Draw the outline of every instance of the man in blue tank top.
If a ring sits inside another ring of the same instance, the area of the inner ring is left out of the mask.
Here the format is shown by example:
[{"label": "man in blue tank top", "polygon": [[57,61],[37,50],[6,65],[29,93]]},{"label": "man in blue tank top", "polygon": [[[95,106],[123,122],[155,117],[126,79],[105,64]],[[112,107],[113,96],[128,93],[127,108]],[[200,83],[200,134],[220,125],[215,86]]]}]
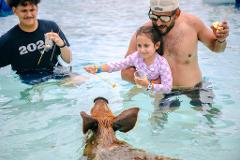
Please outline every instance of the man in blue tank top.
[{"label": "man in blue tank top", "polygon": [[[69,47],[70,46],[64,34],[56,23],[52,21],[44,20],[37,19],[38,9],[38,4],[41,0],[7,0],[8,4],[12,9],[14,13],[19,19],[19,23],[12,28],[6,33],[0,37],[0,67],[11,65],[12,69],[19,75],[23,82],[31,84],[40,82],[46,80],[50,78],[59,78],[67,76],[66,74],[56,75],[55,68],[60,65],[58,62],[58,57],[60,56],[64,62],[69,63],[71,62],[72,53]],[[32,78],[35,81],[31,81]]]}]

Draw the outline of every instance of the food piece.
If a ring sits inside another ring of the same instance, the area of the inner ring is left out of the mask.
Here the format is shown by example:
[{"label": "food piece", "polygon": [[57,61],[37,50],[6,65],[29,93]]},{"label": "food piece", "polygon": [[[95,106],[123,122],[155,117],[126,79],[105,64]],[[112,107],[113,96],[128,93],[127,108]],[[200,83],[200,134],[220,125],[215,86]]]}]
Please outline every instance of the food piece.
[{"label": "food piece", "polygon": [[114,88],[118,86],[117,85],[116,83],[112,83],[112,87]]},{"label": "food piece", "polygon": [[214,28],[216,28],[217,29],[220,24],[220,22],[216,21],[214,22],[212,23],[214,24],[212,24]]},{"label": "food piece", "polygon": [[222,27],[220,22],[216,21],[212,24],[213,26],[216,30],[223,30],[223,27]]}]

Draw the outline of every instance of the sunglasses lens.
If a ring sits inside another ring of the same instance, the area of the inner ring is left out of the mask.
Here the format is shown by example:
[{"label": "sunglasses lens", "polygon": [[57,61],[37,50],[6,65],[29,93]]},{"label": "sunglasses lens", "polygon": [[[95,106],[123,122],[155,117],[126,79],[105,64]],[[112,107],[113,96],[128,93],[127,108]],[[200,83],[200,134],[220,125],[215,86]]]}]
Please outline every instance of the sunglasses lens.
[{"label": "sunglasses lens", "polygon": [[171,16],[167,16],[161,15],[163,16],[158,16],[153,14],[149,14],[149,18],[153,21],[157,21],[159,19],[164,23],[166,23],[170,21],[171,20]]},{"label": "sunglasses lens", "polygon": [[162,22],[169,22],[171,19],[171,17],[169,16],[161,16],[159,17]]},{"label": "sunglasses lens", "polygon": [[149,17],[151,20],[156,21],[158,20],[158,17],[155,15],[150,14]]}]

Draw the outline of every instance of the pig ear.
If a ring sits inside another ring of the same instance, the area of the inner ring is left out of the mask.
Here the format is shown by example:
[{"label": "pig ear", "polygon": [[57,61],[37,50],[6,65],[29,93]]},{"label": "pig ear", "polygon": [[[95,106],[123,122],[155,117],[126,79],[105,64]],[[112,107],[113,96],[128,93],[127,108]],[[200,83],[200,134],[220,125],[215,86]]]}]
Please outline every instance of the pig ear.
[{"label": "pig ear", "polygon": [[97,120],[93,118],[89,115],[82,111],[81,113],[80,111],[80,114],[83,120],[83,132],[84,134],[90,129],[94,131],[97,130],[98,125]]},{"label": "pig ear", "polygon": [[139,108],[131,108],[129,109],[124,111],[117,116],[114,120],[112,126],[114,130],[114,131],[118,130],[122,132],[127,132],[133,128],[134,127],[137,120],[138,112],[139,112]]}]

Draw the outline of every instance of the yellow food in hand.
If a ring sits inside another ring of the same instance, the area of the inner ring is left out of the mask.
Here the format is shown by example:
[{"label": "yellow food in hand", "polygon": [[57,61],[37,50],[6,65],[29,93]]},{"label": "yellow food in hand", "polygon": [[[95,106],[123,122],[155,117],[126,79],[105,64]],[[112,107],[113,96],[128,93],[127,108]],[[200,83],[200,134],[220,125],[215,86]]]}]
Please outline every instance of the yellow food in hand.
[{"label": "yellow food in hand", "polygon": [[220,22],[216,21],[214,22],[212,23],[214,24],[212,24],[214,28],[216,28],[217,29],[220,24]]},{"label": "yellow food in hand", "polygon": [[215,29],[218,30],[223,30],[223,27],[219,25],[221,25],[221,23],[217,21],[212,24]]}]

